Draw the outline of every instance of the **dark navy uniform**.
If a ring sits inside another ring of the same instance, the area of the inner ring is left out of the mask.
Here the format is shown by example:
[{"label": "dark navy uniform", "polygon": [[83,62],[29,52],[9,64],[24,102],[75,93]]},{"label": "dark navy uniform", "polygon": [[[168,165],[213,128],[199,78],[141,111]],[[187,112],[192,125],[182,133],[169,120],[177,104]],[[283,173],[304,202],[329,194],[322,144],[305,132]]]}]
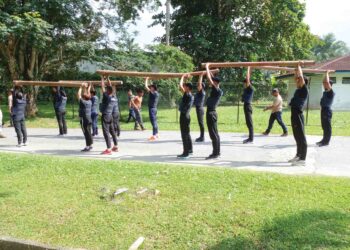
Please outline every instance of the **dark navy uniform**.
[{"label": "dark navy uniform", "polygon": [[251,141],[255,140],[254,139],[254,132],[252,114],[253,114],[252,103],[254,91],[252,85],[250,85],[244,89],[242,97],[242,101],[244,104],[244,111],[246,123],[247,126],[249,131],[249,136],[248,140]]},{"label": "dark navy uniform", "polygon": [[92,104],[91,114],[92,124],[92,135],[94,136],[98,135],[98,112],[99,102],[99,98],[95,95],[96,96],[92,96],[91,100]]},{"label": "dark navy uniform", "polygon": [[184,93],[179,106],[180,116],[180,127],[183,144],[183,155],[186,156],[193,152],[192,141],[190,134],[190,124],[191,120],[190,117],[190,113],[193,103],[193,95],[190,93]]},{"label": "dark navy uniform", "polygon": [[102,114],[102,119],[101,117],[102,123],[102,127],[104,138],[106,142],[107,148],[109,149],[111,148],[111,144],[110,135],[111,135],[115,146],[117,146],[117,140],[115,131],[113,125],[113,117],[112,115],[114,103],[117,101],[115,97],[114,96],[110,96],[106,91],[103,95],[102,101],[100,106],[100,110]]},{"label": "dark navy uniform", "polygon": [[157,135],[158,133],[157,113],[157,108],[159,100],[159,94],[156,90],[154,93],[150,92],[149,93],[149,100],[148,104],[149,110],[149,115],[153,130],[153,136]]},{"label": "dark navy uniform", "polygon": [[323,144],[328,145],[331,139],[332,133],[332,128],[331,123],[333,111],[332,113],[332,106],[335,94],[332,88],[331,90],[323,92],[323,97],[322,95],[320,106],[321,104],[321,121],[323,132],[323,138],[321,142]]},{"label": "dark navy uniform", "polygon": [[306,83],[302,88],[298,88],[295,92],[293,98],[292,98],[290,103],[291,109],[291,121],[293,132],[294,137],[297,145],[297,156],[300,160],[304,160],[306,159],[307,151],[307,142],[305,133],[303,108],[305,104],[308,97],[308,91]]},{"label": "dark navy uniform", "polygon": [[119,105],[119,101],[117,96],[114,96],[115,100],[113,103],[112,118],[113,116],[113,127],[117,136],[120,136],[120,116]]},{"label": "dark navy uniform", "polygon": [[209,96],[206,102],[207,107],[206,118],[208,129],[209,134],[212,141],[213,151],[212,155],[215,156],[219,156],[221,152],[220,151],[220,138],[217,125],[218,117],[216,110],[217,107],[223,94],[223,91],[219,88],[217,89],[213,86]]},{"label": "dark navy uniform", "polygon": [[91,147],[93,143],[92,134],[92,120],[91,116],[92,106],[92,101],[90,100],[79,99],[79,114],[81,127],[86,141],[86,145],[87,147]]},{"label": "dark navy uniform", "polygon": [[197,92],[195,95],[194,100],[194,104],[196,108],[196,110],[197,118],[200,130],[200,135],[199,139],[204,139],[204,131],[205,133],[204,126],[204,104],[206,92],[205,91],[203,87],[202,90]]},{"label": "dark navy uniform", "polygon": [[58,87],[56,93],[54,93],[54,107],[57,120],[59,128],[59,134],[62,135],[67,134],[67,126],[65,117],[66,113],[66,111],[67,97],[63,95],[62,94],[60,87]]},{"label": "dark navy uniform", "polygon": [[14,95],[13,98],[12,115],[11,119],[12,118],[18,141],[18,145],[25,144],[27,141],[27,134],[25,120],[26,100],[24,97],[21,99],[17,99]]}]

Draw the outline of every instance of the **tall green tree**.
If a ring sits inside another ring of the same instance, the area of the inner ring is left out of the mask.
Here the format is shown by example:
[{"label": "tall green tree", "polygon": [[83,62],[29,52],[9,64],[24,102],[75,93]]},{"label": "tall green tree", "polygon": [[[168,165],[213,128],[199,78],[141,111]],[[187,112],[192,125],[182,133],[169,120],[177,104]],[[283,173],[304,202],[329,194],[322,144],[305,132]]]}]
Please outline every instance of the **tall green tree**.
[{"label": "tall green tree", "polygon": [[346,43],[342,41],[337,40],[334,34],[333,33],[329,33],[319,38],[319,42],[318,43],[312,50],[314,54],[316,59],[319,61],[323,61],[331,59],[345,55],[350,53],[350,50]]},{"label": "tall green tree", "polygon": [[[315,38],[310,32],[308,26],[302,22],[305,14],[305,5],[296,0],[195,0],[191,1],[181,0],[172,0],[171,2],[175,10],[172,15],[171,32],[171,36],[172,44],[181,48],[187,53],[193,56],[196,64],[206,61],[247,60],[273,60],[305,58],[309,57]],[[164,15],[160,14],[154,17],[157,19],[156,23],[164,24]]]}]

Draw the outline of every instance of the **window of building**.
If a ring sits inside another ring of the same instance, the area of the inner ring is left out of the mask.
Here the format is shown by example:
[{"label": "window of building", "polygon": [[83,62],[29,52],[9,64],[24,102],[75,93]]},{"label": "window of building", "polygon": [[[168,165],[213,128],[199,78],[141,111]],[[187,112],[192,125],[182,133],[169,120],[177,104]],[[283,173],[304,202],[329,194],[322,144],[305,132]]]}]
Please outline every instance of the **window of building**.
[{"label": "window of building", "polygon": [[350,84],[350,77],[343,77],[342,83],[345,84]]},{"label": "window of building", "polygon": [[337,78],[335,77],[330,77],[330,79],[333,83],[334,84],[338,83],[337,82]]}]

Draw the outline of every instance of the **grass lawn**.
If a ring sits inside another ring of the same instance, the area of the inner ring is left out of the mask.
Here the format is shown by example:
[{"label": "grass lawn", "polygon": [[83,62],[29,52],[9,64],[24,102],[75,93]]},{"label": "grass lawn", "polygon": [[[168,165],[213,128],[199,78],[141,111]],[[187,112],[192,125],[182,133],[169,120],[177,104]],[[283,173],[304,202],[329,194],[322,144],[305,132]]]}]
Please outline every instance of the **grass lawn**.
[{"label": "grass lawn", "polygon": [[[146,238],[142,249],[350,249],[350,179],[319,177],[299,177],[211,168],[187,167],[116,161],[102,161],[27,155],[5,154],[0,153],[0,235],[4,235],[67,247],[82,247],[90,249],[127,249],[140,235]],[[123,195],[115,202],[101,198],[100,188],[106,188],[112,191],[123,186],[129,188],[129,192]],[[142,187],[161,190],[159,195],[149,194],[139,195],[135,192]]]},{"label": "grass lawn", "polygon": [[[244,116],[243,107],[241,106],[239,111],[240,115],[239,123],[237,125],[237,107],[232,106],[230,107],[218,107],[219,119],[219,131],[228,132],[247,133]],[[57,124],[55,119],[55,115],[51,103],[39,105],[39,112],[38,117],[29,119],[27,121],[27,127],[38,128],[56,128]],[[160,108],[158,112],[158,120],[160,130],[179,130],[179,124],[176,120],[177,109]],[[339,136],[350,136],[350,112],[334,112],[333,121],[333,134]],[[261,133],[265,131],[267,127],[270,114],[269,112],[263,112],[263,108],[267,105],[265,104],[255,105],[253,117],[255,129],[256,133]],[[314,135],[322,135],[322,131],[320,119],[320,110],[311,110],[309,116],[309,122],[306,128],[307,134]],[[78,116],[78,107],[74,107],[75,118],[73,118],[73,109],[72,105],[67,105],[67,122],[69,128],[80,128]],[[133,130],[133,123],[125,124],[128,114],[128,109],[124,106],[122,109],[122,129],[127,130]],[[191,116],[192,117],[191,128],[194,131],[198,131],[199,129],[195,112],[193,108]],[[148,110],[146,105],[143,110],[143,117],[147,128],[151,129],[151,125],[148,118]],[[290,125],[290,110],[286,109],[283,117],[286,124]],[[274,128],[271,133],[280,134],[283,132],[276,121]],[[4,111],[4,121],[8,123],[8,113]],[[3,111],[7,110],[5,106],[1,106]],[[289,125],[290,132],[292,131]]]}]

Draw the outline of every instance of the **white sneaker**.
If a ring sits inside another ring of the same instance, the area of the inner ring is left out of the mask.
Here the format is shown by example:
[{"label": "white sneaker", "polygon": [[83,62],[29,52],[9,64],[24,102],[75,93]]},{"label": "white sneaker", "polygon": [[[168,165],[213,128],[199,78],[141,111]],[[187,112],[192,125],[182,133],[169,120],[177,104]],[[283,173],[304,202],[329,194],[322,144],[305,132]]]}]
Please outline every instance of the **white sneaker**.
[{"label": "white sneaker", "polygon": [[23,146],[27,146],[29,144],[25,143],[20,144]]},{"label": "white sneaker", "polygon": [[22,144],[17,144],[16,147],[20,147],[18,148],[22,147]]},{"label": "white sneaker", "polygon": [[293,161],[292,166],[305,166],[306,165],[306,161],[304,160],[299,160],[294,162]]},{"label": "white sneaker", "polygon": [[297,156],[295,156],[295,157],[287,162],[292,163],[293,163],[297,161],[299,161],[300,158]]}]

